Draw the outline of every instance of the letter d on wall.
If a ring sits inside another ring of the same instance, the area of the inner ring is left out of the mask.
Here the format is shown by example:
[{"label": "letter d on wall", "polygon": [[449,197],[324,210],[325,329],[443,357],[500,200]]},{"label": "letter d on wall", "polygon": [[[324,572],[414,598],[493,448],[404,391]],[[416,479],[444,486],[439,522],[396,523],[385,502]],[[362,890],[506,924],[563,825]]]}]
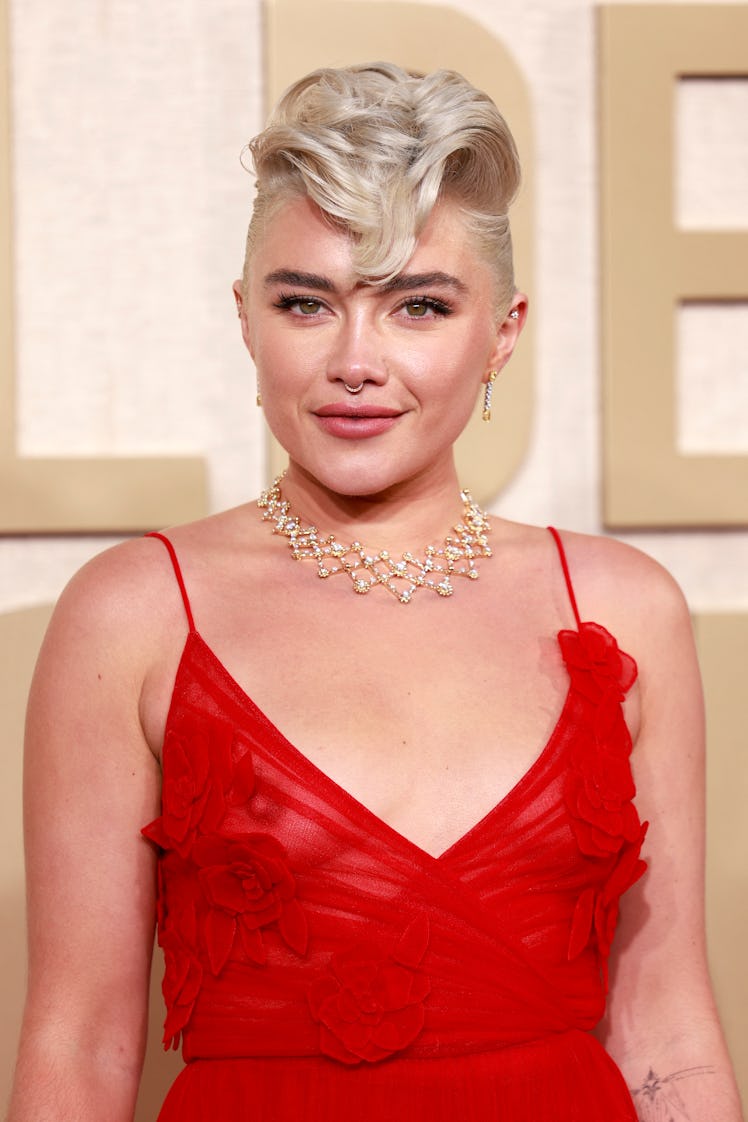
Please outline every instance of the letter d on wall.
[{"label": "letter d on wall", "polygon": [[[748,301],[748,232],[731,230],[676,230],[674,217],[675,151],[674,110],[678,80],[687,77],[748,77],[748,5],[655,5],[623,4],[603,7],[600,12],[602,227],[602,320],[605,391],[605,521],[610,527],[748,525],[748,455],[682,454],[677,450],[676,419],[675,318],[683,302],[742,302]],[[714,393],[719,392],[719,370],[714,370]]]}]

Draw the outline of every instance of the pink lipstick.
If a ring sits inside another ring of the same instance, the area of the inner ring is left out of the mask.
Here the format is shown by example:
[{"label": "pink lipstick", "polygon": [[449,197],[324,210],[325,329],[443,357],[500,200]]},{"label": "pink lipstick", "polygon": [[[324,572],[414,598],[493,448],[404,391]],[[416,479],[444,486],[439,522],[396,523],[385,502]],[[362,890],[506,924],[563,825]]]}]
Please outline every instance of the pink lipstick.
[{"label": "pink lipstick", "polygon": [[379,435],[389,430],[401,415],[401,411],[382,406],[361,404],[348,402],[340,402],[325,405],[314,411],[315,415],[324,431],[336,437],[353,440],[364,439]]}]

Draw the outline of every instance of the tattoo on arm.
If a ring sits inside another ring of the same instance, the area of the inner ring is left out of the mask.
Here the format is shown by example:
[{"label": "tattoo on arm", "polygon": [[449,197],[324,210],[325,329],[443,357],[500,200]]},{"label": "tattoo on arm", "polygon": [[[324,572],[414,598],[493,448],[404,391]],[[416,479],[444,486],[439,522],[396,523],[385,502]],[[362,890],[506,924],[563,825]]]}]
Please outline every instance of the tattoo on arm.
[{"label": "tattoo on arm", "polygon": [[677,1082],[700,1074],[711,1074],[716,1070],[712,1067],[695,1067],[675,1072],[667,1076],[661,1077],[651,1067],[646,1078],[640,1086],[631,1091],[642,1122],[695,1122],[682,1099],[676,1086]]}]

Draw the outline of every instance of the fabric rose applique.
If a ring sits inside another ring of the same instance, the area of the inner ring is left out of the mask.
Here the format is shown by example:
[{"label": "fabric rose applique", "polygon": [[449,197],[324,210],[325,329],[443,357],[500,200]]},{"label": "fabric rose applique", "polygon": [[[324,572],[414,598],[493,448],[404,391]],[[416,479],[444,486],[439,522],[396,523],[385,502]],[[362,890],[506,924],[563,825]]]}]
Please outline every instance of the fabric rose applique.
[{"label": "fabric rose applique", "polygon": [[288,867],[284,847],[270,835],[257,833],[228,838],[218,836],[198,838],[193,848],[192,858],[198,869],[198,880],[206,909],[201,919],[202,934],[212,974],[219,974],[233,950],[238,946],[254,963],[263,964],[266,958],[262,929],[275,923],[284,942],[299,955],[305,954],[308,939],[306,917],[295,895],[296,891],[294,878]]},{"label": "fabric rose applique", "polygon": [[559,644],[574,688],[585,695],[591,702],[598,702],[603,695],[613,690],[618,700],[622,700],[636,679],[637,669],[634,659],[620,649],[614,637],[601,625],[589,621],[579,624],[578,631],[564,630],[559,633]]},{"label": "fabric rose applique", "polygon": [[196,937],[196,920],[194,907],[188,904],[176,921],[159,928],[159,944],[163,951],[165,967],[162,989],[167,1011],[164,1024],[163,1041],[165,1049],[178,1048],[181,1031],[189,1021],[202,984],[203,970],[195,951]]},{"label": "fabric rose applique", "polygon": [[231,808],[245,806],[255,792],[255,777],[249,745],[230,721],[190,711],[185,734],[178,723],[167,731],[162,754],[162,815],[141,830],[145,837],[159,846],[157,910],[158,940],[166,958],[163,988],[167,1009],[163,1044],[177,1048],[181,1032],[189,1022],[207,972],[218,975],[231,957],[263,965],[267,959],[263,931],[273,924],[285,944],[298,954],[305,954],[307,943],[307,920],[296,898],[296,887],[284,847],[267,833],[222,833]]},{"label": "fabric rose applique", "polygon": [[584,622],[578,632],[562,631],[559,636],[562,652],[569,671],[573,689],[583,697],[590,710],[583,726],[578,729],[572,750],[566,789],[566,802],[571,818],[571,825],[581,851],[589,857],[610,858],[640,837],[641,824],[632,801],[635,790],[630,768],[631,738],[622,713],[621,703],[636,677],[636,665],[631,657],[620,651],[615,639],[600,625]]},{"label": "fabric rose applique", "polygon": [[141,832],[164,850],[176,850],[183,858],[188,855],[199,833],[211,833],[217,830],[225,816],[227,805],[236,806],[245,803],[254,790],[254,774],[251,754],[230,722],[191,713],[188,734],[183,735],[178,728],[167,730],[162,753],[162,814]]},{"label": "fabric rose applique", "polygon": [[635,841],[624,846],[604,883],[597,889],[589,887],[579,897],[574,912],[568,952],[570,962],[582,952],[593,937],[600,953],[602,974],[606,993],[608,988],[608,959],[618,919],[620,897],[637,882],[646,870],[646,864],[639,856],[648,824],[644,824],[639,830],[639,835]]},{"label": "fabric rose applique", "polygon": [[347,1064],[380,1061],[405,1048],[418,1036],[424,1025],[424,1001],[430,991],[429,978],[418,968],[426,952],[429,939],[429,919],[423,915],[412,921],[389,952],[381,943],[364,942],[333,956],[328,967],[328,975],[317,980],[309,990],[309,1002],[313,1016],[320,1024],[320,1046],[323,1053]]},{"label": "fabric rose applique", "polygon": [[630,765],[632,742],[620,705],[637,677],[635,660],[620,650],[616,641],[601,625],[583,622],[578,632],[562,631],[559,640],[574,691],[582,697],[588,713],[576,731],[565,788],[565,797],[572,829],[581,853],[599,863],[599,882],[586,888],[578,898],[572,919],[568,953],[569,961],[577,957],[591,942],[597,947],[605,989],[608,983],[607,961],[617,922],[620,896],[640,878],[647,866],[639,856],[648,824],[642,825],[632,800],[636,793]]},{"label": "fabric rose applique", "polygon": [[182,862],[177,855],[162,854],[157,867],[158,886],[157,897],[157,941],[164,954],[164,970],[162,990],[166,1006],[166,1015],[162,1040],[165,1049],[178,1048],[182,1030],[189,1021],[203,982],[204,970],[197,951],[197,924],[194,903],[188,894],[178,894],[172,907],[167,890],[169,878],[164,867],[166,861]]},{"label": "fabric rose applique", "polygon": [[[571,764],[566,785],[566,801],[571,817],[571,824],[581,851],[591,857],[609,858],[619,852],[626,843],[632,843],[640,836],[641,824],[633,801],[635,790],[629,761],[630,743],[619,705],[615,703],[614,723],[619,726],[600,736],[599,729],[579,729],[571,754]],[[607,723],[606,714],[598,712],[599,723]]]}]

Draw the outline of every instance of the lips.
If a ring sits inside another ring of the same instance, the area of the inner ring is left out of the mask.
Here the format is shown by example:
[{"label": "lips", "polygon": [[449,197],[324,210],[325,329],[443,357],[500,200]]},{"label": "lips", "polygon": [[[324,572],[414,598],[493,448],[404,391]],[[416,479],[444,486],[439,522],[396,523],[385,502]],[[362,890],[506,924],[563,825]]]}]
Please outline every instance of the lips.
[{"label": "lips", "polygon": [[349,402],[339,402],[324,405],[314,411],[322,429],[331,435],[346,439],[365,439],[384,433],[394,426],[402,411],[384,406]]},{"label": "lips", "polygon": [[346,401],[324,405],[314,411],[316,415],[324,417],[333,416],[361,418],[362,417],[395,417],[400,415],[400,410],[372,404],[356,403]]}]

